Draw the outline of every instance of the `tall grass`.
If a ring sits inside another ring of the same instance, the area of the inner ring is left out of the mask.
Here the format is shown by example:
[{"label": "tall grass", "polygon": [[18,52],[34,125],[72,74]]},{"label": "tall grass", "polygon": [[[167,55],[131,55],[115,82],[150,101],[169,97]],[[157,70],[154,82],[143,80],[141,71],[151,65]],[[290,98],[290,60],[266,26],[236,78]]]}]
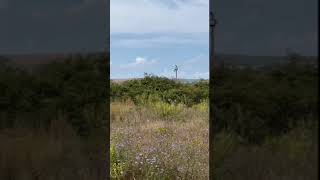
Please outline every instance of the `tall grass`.
[{"label": "tall grass", "polygon": [[95,179],[104,179],[105,175],[104,164],[104,156],[105,157],[103,149],[90,141],[95,142],[91,139],[85,140],[76,135],[72,127],[63,120],[60,120],[56,120],[51,122],[49,129],[38,129],[38,130],[23,128],[4,129],[0,131],[0,140],[1,144],[0,149],[0,179],[6,180],[12,179],[16,180],[67,179],[73,180],[74,179],[80,180]]},{"label": "tall grass", "polygon": [[231,132],[224,132],[217,135],[214,141],[214,148],[213,155],[215,167],[214,176],[215,180],[235,180],[257,179],[264,180],[306,180],[317,179],[318,175],[318,130],[316,124],[313,128],[302,126],[295,128],[283,136],[268,138],[260,145],[251,145],[245,144]]},{"label": "tall grass", "polygon": [[129,102],[115,102],[111,103],[111,145],[110,149],[111,161],[110,171],[112,179],[208,179],[208,113],[200,111],[195,107],[187,107],[181,104],[175,105],[157,101],[146,103],[142,105],[135,105]]}]

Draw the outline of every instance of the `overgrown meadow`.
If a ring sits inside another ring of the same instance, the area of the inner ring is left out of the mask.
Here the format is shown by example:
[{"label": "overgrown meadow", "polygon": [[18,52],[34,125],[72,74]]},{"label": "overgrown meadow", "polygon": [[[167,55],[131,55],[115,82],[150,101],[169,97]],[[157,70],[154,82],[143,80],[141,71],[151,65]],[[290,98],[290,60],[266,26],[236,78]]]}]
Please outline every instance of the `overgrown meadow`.
[{"label": "overgrown meadow", "polygon": [[[209,107],[214,135],[212,154],[214,163],[213,172],[215,179],[240,179],[310,180],[318,178],[318,68],[303,57],[288,57],[287,63],[260,68],[239,68],[225,64],[216,65],[210,91],[208,81],[200,81],[196,83],[184,84],[169,79],[148,75],[141,79],[131,80],[121,83],[108,83],[107,58],[90,54],[89,56],[71,56],[63,61],[54,62],[38,67],[31,72],[9,65],[10,59],[0,62],[0,179],[30,180],[39,179],[105,179],[110,164],[110,179],[208,179]],[[109,110],[111,130],[110,154],[107,154],[108,142]],[[211,90],[210,107],[208,97]],[[105,162],[110,157],[110,162]],[[109,97],[111,104],[109,108]]]},{"label": "overgrown meadow", "polygon": [[148,75],[144,78],[139,80],[130,80],[119,84],[111,83],[111,145],[110,149],[111,157],[111,167],[110,171],[112,179],[208,179],[209,151],[208,116],[209,118],[208,93],[208,81],[203,81],[193,84],[184,84],[164,78]]},{"label": "overgrown meadow", "polygon": [[[213,147],[210,151],[213,158],[213,179],[260,179],[303,180],[316,179],[318,175],[318,69],[316,65],[304,57],[296,56],[284,57],[285,63],[256,68],[248,67],[242,68],[222,63],[214,68],[211,90],[212,95],[210,107],[213,132]],[[207,81],[201,81],[191,84],[183,84],[169,79],[147,75],[143,79],[131,80],[121,83],[111,83],[111,166],[110,171],[112,179],[208,179],[209,135],[208,136],[209,110],[208,104],[209,85]]]}]

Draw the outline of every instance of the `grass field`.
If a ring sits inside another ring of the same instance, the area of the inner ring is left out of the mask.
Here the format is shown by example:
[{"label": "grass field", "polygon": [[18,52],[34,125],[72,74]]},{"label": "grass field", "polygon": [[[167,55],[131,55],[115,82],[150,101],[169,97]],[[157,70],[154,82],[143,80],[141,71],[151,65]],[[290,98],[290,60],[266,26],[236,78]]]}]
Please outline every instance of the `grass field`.
[{"label": "grass field", "polygon": [[[110,149],[111,157],[111,167],[110,171],[112,179],[208,179],[208,158],[209,154],[208,147],[208,142],[209,138],[208,133],[208,105],[204,103],[197,104],[192,107],[186,107],[182,105],[171,106],[164,103],[149,103],[141,106],[135,105],[129,101],[117,102],[111,103],[111,145]],[[253,145],[247,144],[237,135],[232,132],[224,131],[215,135],[213,152],[214,168],[214,179],[235,179],[239,180],[252,179],[270,180],[268,179],[299,180],[316,179],[317,175],[318,143],[318,130],[316,125],[301,124],[300,126],[281,136],[267,139],[259,145]]]},{"label": "grass field", "polygon": [[241,140],[234,133],[221,133],[215,137],[213,155],[215,167],[214,168],[214,178],[218,180],[245,180],[249,179],[270,180],[315,180],[318,176],[318,131],[316,126],[312,128],[304,126],[297,128],[280,137],[268,138],[260,145],[250,145],[241,143]]},{"label": "grass field", "polygon": [[74,180],[105,179],[106,174],[104,169],[105,157],[105,148],[101,146],[101,139],[95,138],[90,138],[85,140],[75,134],[71,126],[67,124],[64,120],[58,120],[51,124],[49,129],[40,129],[36,131],[32,129],[22,128],[17,127],[0,131],[0,141],[2,145],[0,147],[0,180],[40,180],[44,179],[48,180],[67,179]]},{"label": "grass field", "polygon": [[111,103],[111,175],[113,179],[208,179],[208,105],[204,103],[190,107],[186,107],[182,105],[171,105],[164,103],[150,103],[138,106],[129,101],[124,102],[115,102]]}]

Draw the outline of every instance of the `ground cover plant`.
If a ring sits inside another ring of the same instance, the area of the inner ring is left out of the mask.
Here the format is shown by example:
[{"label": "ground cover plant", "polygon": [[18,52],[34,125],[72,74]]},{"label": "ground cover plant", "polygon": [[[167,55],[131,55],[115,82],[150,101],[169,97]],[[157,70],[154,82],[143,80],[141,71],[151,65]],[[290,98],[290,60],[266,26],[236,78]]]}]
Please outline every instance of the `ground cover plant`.
[{"label": "ground cover plant", "polygon": [[111,164],[110,171],[112,179],[208,179],[208,136],[208,119],[209,115],[208,96],[208,81],[203,81],[193,84],[184,84],[165,78],[148,75],[144,78],[139,80],[130,80],[121,84],[111,83],[111,144],[110,148]]},{"label": "ground cover plant", "polygon": [[55,62],[49,62],[31,72],[19,67],[15,67],[3,62],[0,67],[0,149],[0,179],[28,179],[32,180],[37,179],[105,179],[107,154],[106,143],[108,119],[107,96],[108,89],[107,78],[107,59],[102,55],[74,55]]}]

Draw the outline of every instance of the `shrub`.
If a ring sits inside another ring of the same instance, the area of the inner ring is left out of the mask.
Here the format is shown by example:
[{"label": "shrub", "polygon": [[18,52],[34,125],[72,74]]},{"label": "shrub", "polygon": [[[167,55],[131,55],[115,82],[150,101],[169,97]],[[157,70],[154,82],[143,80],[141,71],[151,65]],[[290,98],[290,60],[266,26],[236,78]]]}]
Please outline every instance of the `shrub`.
[{"label": "shrub", "polygon": [[183,110],[184,105],[182,104],[172,104],[166,103],[159,101],[161,102],[156,102],[151,105],[152,110],[154,111],[157,116],[163,119],[168,120],[174,119],[177,120],[179,119],[179,115]]}]

